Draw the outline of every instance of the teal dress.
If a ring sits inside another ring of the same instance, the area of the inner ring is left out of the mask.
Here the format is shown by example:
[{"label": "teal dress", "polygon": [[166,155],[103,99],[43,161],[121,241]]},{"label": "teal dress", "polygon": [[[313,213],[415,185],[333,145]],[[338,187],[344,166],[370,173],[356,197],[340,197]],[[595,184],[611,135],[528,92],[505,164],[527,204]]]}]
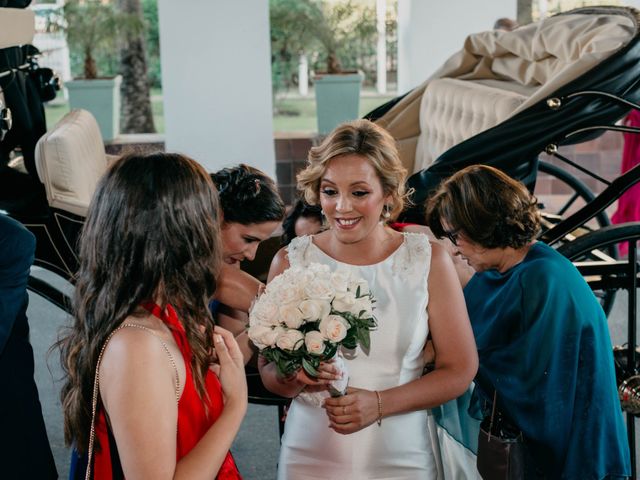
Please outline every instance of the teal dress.
[{"label": "teal dress", "polygon": [[538,242],[532,246],[522,262],[503,273],[491,270],[475,274],[465,288],[464,293],[478,349],[480,365],[476,380],[475,399],[492,400],[495,387],[497,394],[497,405],[522,431],[536,467],[549,478],[596,480],[629,476],[631,471],[626,431],[617,394],[610,338],[606,318],[597,300],[580,274],[570,261],[545,244]]}]

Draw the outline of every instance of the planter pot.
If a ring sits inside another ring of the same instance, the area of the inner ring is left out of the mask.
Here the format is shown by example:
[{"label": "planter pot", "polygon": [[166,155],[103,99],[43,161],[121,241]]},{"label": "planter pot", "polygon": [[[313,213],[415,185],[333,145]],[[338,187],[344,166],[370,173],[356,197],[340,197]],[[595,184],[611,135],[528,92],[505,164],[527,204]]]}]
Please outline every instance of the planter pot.
[{"label": "planter pot", "polygon": [[318,74],[314,79],[318,126],[318,132],[323,135],[329,133],[338,125],[343,122],[357,119],[359,114],[360,87],[364,77],[362,73],[347,73],[343,74]]},{"label": "planter pot", "polygon": [[100,128],[103,140],[108,141],[119,135],[120,121],[120,88],[122,77],[119,75],[115,77],[106,79],[78,80],[69,81],[64,84],[68,88],[70,109],[75,109],[79,108],[87,110],[93,114]]}]

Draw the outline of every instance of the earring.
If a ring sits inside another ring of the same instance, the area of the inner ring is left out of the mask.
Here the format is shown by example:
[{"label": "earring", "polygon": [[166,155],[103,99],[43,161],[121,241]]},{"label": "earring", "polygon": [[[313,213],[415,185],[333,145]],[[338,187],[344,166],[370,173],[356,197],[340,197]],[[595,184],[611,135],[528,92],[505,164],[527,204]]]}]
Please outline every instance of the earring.
[{"label": "earring", "polygon": [[390,218],[391,215],[390,210],[390,206],[388,205],[386,205],[384,206],[383,217],[386,219]]},{"label": "earring", "polygon": [[328,222],[325,214],[324,210],[321,209],[320,211],[321,217],[321,222],[322,228],[323,230],[329,228]]}]

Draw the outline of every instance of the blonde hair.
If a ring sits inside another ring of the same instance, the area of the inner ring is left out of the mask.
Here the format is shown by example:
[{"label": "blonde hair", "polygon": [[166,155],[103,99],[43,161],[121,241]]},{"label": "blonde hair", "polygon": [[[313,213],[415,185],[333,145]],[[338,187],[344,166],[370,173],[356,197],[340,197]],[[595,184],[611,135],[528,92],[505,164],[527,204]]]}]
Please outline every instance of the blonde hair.
[{"label": "blonde hair", "polygon": [[325,172],[329,161],[339,156],[352,154],[361,156],[367,159],[374,168],[381,182],[384,195],[391,196],[392,202],[389,206],[389,217],[385,220],[392,221],[403,211],[406,199],[405,184],[407,172],[400,160],[394,139],[386,130],[367,120],[355,120],[340,125],[327,136],[320,145],[310,149],[306,168],[297,174],[297,188],[302,192],[307,203],[314,205],[319,204],[319,191],[321,179]]}]

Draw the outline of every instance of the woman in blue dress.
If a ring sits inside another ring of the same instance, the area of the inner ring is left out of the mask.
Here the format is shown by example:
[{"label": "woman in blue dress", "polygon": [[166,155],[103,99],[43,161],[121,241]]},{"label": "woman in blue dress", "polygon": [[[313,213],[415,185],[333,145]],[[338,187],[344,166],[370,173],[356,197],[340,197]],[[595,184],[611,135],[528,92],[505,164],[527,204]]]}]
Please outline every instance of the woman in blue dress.
[{"label": "woman in blue dress", "polygon": [[455,254],[461,256],[476,271],[464,288],[465,298],[477,345],[480,364],[476,379],[475,400],[488,405],[496,398],[496,408],[524,435],[526,451],[526,478],[590,479],[623,478],[631,473],[626,433],[616,387],[611,345],[606,318],[596,298],[573,264],[553,249],[535,240],[540,229],[540,219],[536,200],[523,185],[492,167],[477,165],[459,171],[441,185],[427,204],[427,223],[438,238],[448,238],[454,245]]}]

